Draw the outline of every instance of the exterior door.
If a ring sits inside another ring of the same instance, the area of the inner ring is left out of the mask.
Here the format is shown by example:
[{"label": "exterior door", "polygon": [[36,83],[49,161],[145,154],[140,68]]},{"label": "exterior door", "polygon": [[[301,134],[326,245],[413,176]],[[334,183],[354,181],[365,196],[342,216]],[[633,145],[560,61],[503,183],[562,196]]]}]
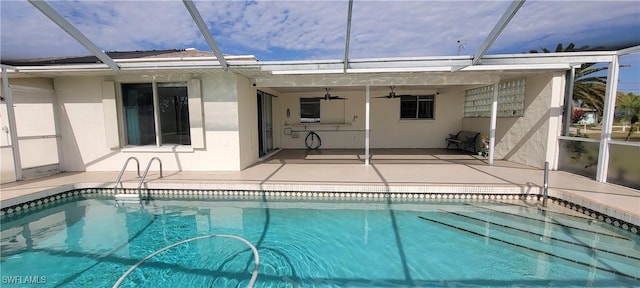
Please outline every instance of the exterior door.
[{"label": "exterior door", "polygon": [[264,92],[258,91],[257,95],[258,103],[258,116],[259,150],[259,156],[261,157],[272,151],[274,149],[273,144],[273,124],[272,103],[272,99],[274,96]]}]

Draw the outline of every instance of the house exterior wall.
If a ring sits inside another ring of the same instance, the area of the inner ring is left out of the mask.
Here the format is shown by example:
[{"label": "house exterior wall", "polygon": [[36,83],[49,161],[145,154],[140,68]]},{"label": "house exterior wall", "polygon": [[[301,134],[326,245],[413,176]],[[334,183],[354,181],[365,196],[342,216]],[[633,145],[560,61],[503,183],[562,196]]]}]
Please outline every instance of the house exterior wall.
[{"label": "house exterior wall", "polygon": [[[343,115],[344,119],[341,119],[340,123],[334,122],[330,124],[328,123],[322,125],[313,123],[303,124],[300,123],[300,98],[315,97],[324,96],[316,93],[284,93],[279,95],[274,115],[279,117],[274,133],[279,135],[280,142],[280,146],[285,149],[305,149],[305,137],[309,131],[314,131],[321,137],[322,143],[321,148],[364,148],[364,93],[348,92],[350,93],[338,93],[349,100],[333,100],[329,101],[321,100],[321,110],[331,107],[331,111],[327,110],[320,114]],[[356,120],[352,122],[354,114],[358,116]],[[286,131],[290,129],[292,131],[291,135]]]},{"label": "house exterior wall", "polygon": [[2,148],[0,151],[0,155],[1,159],[0,164],[0,183],[5,184],[3,183],[8,183],[16,181],[15,168],[14,170],[13,151],[9,148]]},{"label": "house exterior wall", "polygon": [[[446,147],[445,139],[449,133],[454,133],[461,129],[464,103],[464,91],[458,91],[443,93],[435,96],[434,120],[400,120],[400,99],[375,98],[389,92],[383,93],[371,93],[370,120],[370,142],[371,148],[442,148]],[[316,132],[322,139],[322,148],[340,148],[345,149],[364,148],[365,110],[365,94],[363,86],[362,92],[340,92],[335,94],[347,98],[347,100],[321,100],[321,124],[300,124],[300,97],[317,97],[323,95],[304,93],[287,93],[280,95],[278,108],[275,115],[282,115],[278,121],[280,129],[276,131],[281,140],[281,147],[289,149],[305,149],[305,138],[309,130]],[[433,95],[433,91],[410,91],[415,95]],[[285,128],[293,130],[293,135],[285,135]],[[290,118],[286,117],[286,110],[290,109]],[[395,91],[398,95],[407,94],[400,91]]]},{"label": "house exterior wall", "polygon": [[[197,147],[169,145],[160,147],[150,146],[128,147],[113,147],[108,143],[113,143],[113,139],[107,139],[105,135],[115,134],[109,132],[112,121],[104,121],[109,117],[101,117],[109,108],[103,98],[103,83],[110,81],[115,82],[115,90],[119,92],[121,83],[144,83],[152,81],[144,76],[90,77],[68,77],[56,78],[54,82],[59,104],[61,122],[60,127],[63,141],[64,169],[68,171],[119,171],[128,157],[135,156],[141,161],[142,170],[152,157],[160,157],[165,171],[234,171],[242,169],[240,151],[244,148],[240,147],[241,138],[239,113],[241,104],[238,100],[239,85],[245,85],[246,79],[239,80],[237,75],[230,73],[209,73],[194,77],[199,79],[201,90],[202,114],[204,139],[202,148]],[[194,75],[174,74],[155,76],[155,81],[189,81]],[[116,107],[118,112],[117,135],[122,138],[118,142],[124,143],[122,108]],[[121,105],[120,96],[116,96],[116,105]],[[190,114],[195,112],[191,110],[193,99],[190,99]],[[129,165],[128,170],[135,170],[134,165]],[[151,170],[157,170],[158,165],[152,165]],[[243,94],[252,94],[248,91],[242,91]]]},{"label": "house exterior wall", "polygon": [[239,155],[240,152],[239,141],[240,134],[239,129],[239,123],[237,86],[236,75],[229,73],[219,73],[212,75],[208,75],[202,78],[203,85],[202,90],[204,106],[205,136],[206,147],[203,154],[196,156],[195,162],[198,162],[198,157],[202,156],[201,161],[206,163],[198,163],[195,169],[205,171],[233,171],[240,170]]},{"label": "house exterior wall", "polygon": [[237,78],[238,112],[239,130],[239,146],[240,150],[239,169],[243,169],[253,164],[258,160],[259,152],[258,118],[257,95],[257,90],[252,86],[250,81],[246,78],[239,76]]},{"label": "house exterior wall", "polygon": [[400,99],[376,99],[372,100],[371,111],[371,127],[372,131],[371,136],[371,148],[446,148],[446,139],[449,133],[456,133],[460,129],[462,124],[461,120],[464,112],[464,91],[460,90],[459,91],[445,92],[435,96],[434,120],[400,120]]},{"label": "house exterior wall", "polygon": [[[9,81],[16,122],[16,129],[20,151],[20,157],[23,174],[23,180],[57,173],[60,169],[59,163],[57,131],[55,126],[56,120],[53,83],[50,79],[40,78],[30,78],[28,79],[10,79]],[[0,145],[6,147],[2,149],[2,183],[15,181],[14,159],[12,149],[6,146],[11,145],[6,103],[3,101],[0,105],[1,130]]]},{"label": "house exterior wall", "polygon": [[[558,130],[560,125],[562,95],[564,87],[563,73],[557,74],[540,74],[526,78],[525,103],[525,110],[524,117],[502,118],[497,119],[495,152],[495,158],[507,160],[543,169],[545,161],[554,161],[556,151]],[[490,118],[463,118],[463,130],[476,131],[489,136]]]},{"label": "house exterior wall", "polygon": [[[151,157],[159,157],[166,171],[237,171],[248,167],[257,161],[259,154],[257,92],[250,79],[228,72],[212,72],[199,75],[167,72],[153,77],[143,75],[60,77],[53,80],[32,78],[19,79],[11,85],[31,86],[43,91],[55,91],[55,96],[46,101],[40,96],[34,95],[20,96],[24,101],[41,102],[51,107],[48,118],[57,118],[62,159],[60,161],[63,171],[119,171],[127,158],[134,156],[140,160],[143,169]],[[202,146],[124,147],[124,121],[120,91],[121,83],[150,83],[153,79],[157,82],[172,81],[197,81],[199,96],[189,100],[190,112],[200,113],[201,123],[192,125],[192,133],[202,133]],[[561,105],[564,81],[562,73],[550,74],[538,74],[527,78],[525,97],[525,116],[516,118],[498,118],[495,157],[541,168],[544,162],[555,159],[557,141],[555,137],[560,126]],[[400,99],[374,98],[389,93],[371,92],[371,148],[445,148],[447,135],[462,130],[473,130],[489,135],[490,118],[463,118],[465,90],[452,87],[435,96],[434,120],[400,120]],[[305,149],[305,137],[308,131],[315,131],[322,137],[322,149],[341,148],[364,148],[365,108],[365,94],[363,86],[361,91],[334,93],[349,99],[343,100],[321,101],[323,124],[300,124],[300,97],[314,97],[323,96],[313,93],[280,93],[268,88],[260,89],[278,97],[273,99],[274,143],[275,148]],[[13,171],[9,149],[2,149],[2,182],[12,181]],[[45,114],[31,111],[28,118],[18,118],[21,134],[30,126],[34,129],[49,129],[54,121],[32,125],[29,117]],[[435,91],[400,91],[396,94],[430,95]],[[27,153],[41,159],[59,154],[54,151],[44,156]],[[29,163],[28,155],[22,163]],[[152,165],[151,170],[157,170],[157,165]],[[190,109],[199,105],[198,111]]]}]

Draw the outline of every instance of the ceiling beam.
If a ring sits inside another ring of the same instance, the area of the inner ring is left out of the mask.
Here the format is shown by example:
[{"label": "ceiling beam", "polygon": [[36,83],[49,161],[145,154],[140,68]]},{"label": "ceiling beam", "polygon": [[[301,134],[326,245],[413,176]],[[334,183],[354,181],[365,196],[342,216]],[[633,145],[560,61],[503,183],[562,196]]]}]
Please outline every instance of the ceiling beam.
[{"label": "ceiling beam", "polygon": [[343,73],[346,73],[347,71],[348,66],[349,62],[349,52],[350,36],[352,17],[353,0],[349,0],[349,6],[348,10],[346,38],[345,50],[344,61],[343,60],[344,65],[343,69]]},{"label": "ceiling beam", "polygon": [[224,71],[228,71],[228,64],[226,60],[216,44],[211,33],[201,15],[195,5],[191,0],[183,0],[184,5],[191,15],[194,21],[200,30],[210,48],[211,48],[216,57],[218,61],[221,65]]},{"label": "ceiling beam", "polygon": [[82,45],[111,69],[115,71],[119,71],[120,67],[115,61],[99,48],[89,39],[72,24],[68,21],[43,0],[29,0],[30,4],[40,11]]},{"label": "ceiling beam", "polygon": [[480,60],[485,54],[504,29],[522,6],[526,0],[514,0],[496,24],[493,29],[481,45],[477,52],[474,54],[474,58],[472,62],[472,66],[478,64]]}]

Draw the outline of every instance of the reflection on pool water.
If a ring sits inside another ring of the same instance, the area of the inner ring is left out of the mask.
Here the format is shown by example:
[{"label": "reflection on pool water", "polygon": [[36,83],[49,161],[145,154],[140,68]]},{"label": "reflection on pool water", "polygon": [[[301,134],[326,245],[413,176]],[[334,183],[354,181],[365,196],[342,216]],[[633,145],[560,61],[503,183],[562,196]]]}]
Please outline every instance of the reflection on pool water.
[{"label": "reflection on pool water", "polygon": [[[155,200],[141,209],[137,206],[115,207],[112,198],[86,195],[43,210],[4,218],[2,225],[2,246],[1,271],[4,287],[23,286],[38,279],[40,286],[89,287],[110,287],[135,263],[155,251],[179,241],[198,236],[213,234],[230,234],[245,238],[258,248],[260,264],[256,287],[350,287],[481,286],[640,286],[640,239],[638,235],[560,208],[540,209],[538,203],[473,201],[394,202],[388,199],[373,201],[337,201],[264,199],[257,201],[226,200],[196,201]],[[253,271],[253,254],[243,242],[227,238],[207,238],[174,247],[145,262],[125,279],[121,287],[246,287]]]}]

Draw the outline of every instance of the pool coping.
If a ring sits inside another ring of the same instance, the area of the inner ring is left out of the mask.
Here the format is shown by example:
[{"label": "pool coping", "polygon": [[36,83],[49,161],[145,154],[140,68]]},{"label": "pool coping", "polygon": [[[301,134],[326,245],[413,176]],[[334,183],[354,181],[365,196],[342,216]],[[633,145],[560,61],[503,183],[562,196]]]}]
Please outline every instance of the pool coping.
[{"label": "pool coping", "polygon": [[[345,193],[353,199],[366,198],[366,194],[383,195],[388,195],[393,198],[422,199],[449,199],[453,200],[498,199],[504,195],[514,197],[521,197],[542,201],[543,188],[533,184],[525,185],[462,185],[445,184],[415,185],[408,184],[380,185],[333,185],[327,184],[323,185],[315,184],[215,183],[156,183],[150,182],[144,184],[143,188],[149,190],[151,195],[158,196],[213,196],[218,195],[243,196],[245,191],[261,192],[267,195],[280,196],[288,198],[301,198],[313,195],[307,193],[320,193],[322,197],[340,199],[345,197]],[[640,216],[562,189],[550,188],[548,191],[549,201],[640,235]],[[0,201],[0,215],[2,216],[48,203],[52,203],[73,195],[89,193],[98,193],[106,195],[114,195],[114,183],[96,182],[82,182],[63,185]],[[117,193],[138,193],[136,183],[124,182]]]}]

